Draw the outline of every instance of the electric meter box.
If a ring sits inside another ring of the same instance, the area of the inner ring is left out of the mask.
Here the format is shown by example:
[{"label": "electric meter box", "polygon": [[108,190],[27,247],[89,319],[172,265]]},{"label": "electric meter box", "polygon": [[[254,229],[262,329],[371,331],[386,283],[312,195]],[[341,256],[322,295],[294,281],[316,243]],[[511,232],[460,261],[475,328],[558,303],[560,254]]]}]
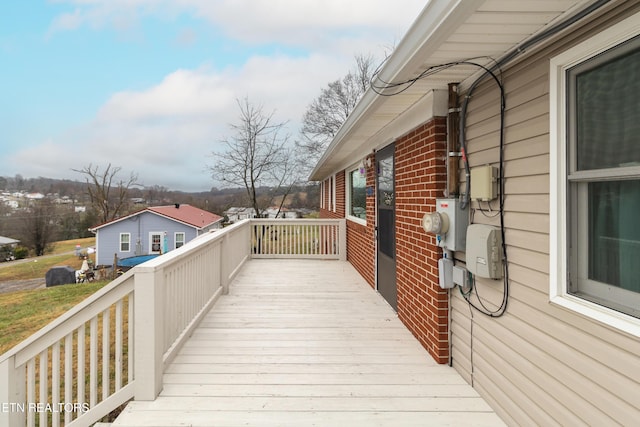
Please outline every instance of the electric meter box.
[{"label": "electric meter box", "polygon": [[466,269],[470,272],[479,277],[494,279],[498,279],[502,278],[503,269],[502,262],[502,237],[499,228],[484,224],[470,224],[467,229]]},{"label": "electric meter box", "polygon": [[443,216],[448,217],[448,229],[443,233],[437,236],[437,242],[438,246],[451,251],[464,251],[466,243],[466,233],[468,222],[468,213],[467,209],[462,209],[460,201],[455,198],[449,198],[445,199],[436,199],[436,212]]}]

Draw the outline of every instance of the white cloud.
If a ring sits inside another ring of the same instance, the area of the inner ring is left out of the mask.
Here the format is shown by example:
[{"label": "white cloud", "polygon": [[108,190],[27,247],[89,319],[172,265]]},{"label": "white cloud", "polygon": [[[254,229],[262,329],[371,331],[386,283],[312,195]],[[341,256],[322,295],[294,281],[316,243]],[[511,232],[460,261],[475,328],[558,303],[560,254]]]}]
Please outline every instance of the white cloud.
[{"label": "white cloud", "polygon": [[100,121],[118,120],[141,120],[158,118],[200,115],[213,115],[223,109],[233,98],[233,92],[225,83],[224,76],[206,72],[205,70],[178,70],[165,77],[160,84],[144,91],[135,92],[131,91],[115,93],[97,115]]},{"label": "white cloud", "polygon": [[[207,0],[182,0],[180,4],[187,4],[195,8],[198,14],[221,27],[232,37],[250,42],[258,42],[267,39],[285,43],[296,44],[313,42],[322,43],[323,38],[335,38],[331,33],[362,31],[368,29],[372,32],[386,33],[398,31],[404,32],[413,19],[424,6],[424,0],[398,0],[392,3],[381,0],[273,0],[269,1],[241,0],[228,0],[211,2]],[[401,13],[397,13],[398,9],[406,9]]]},{"label": "white cloud", "polygon": [[197,41],[198,37],[196,32],[190,28],[183,28],[175,38],[174,42],[177,46],[186,47],[194,45]]},{"label": "white cloud", "polygon": [[157,85],[142,91],[127,91],[114,94],[99,111],[97,118],[99,122],[171,120],[182,118],[206,118],[217,121],[223,118],[229,121],[236,113],[235,100],[248,96],[250,101],[263,104],[267,109],[277,109],[281,115],[294,120],[299,119],[306,106],[326,83],[343,75],[352,64],[350,60],[322,55],[312,55],[308,57],[295,58],[284,56],[253,56],[240,68],[231,67],[221,70],[216,70],[207,65],[195,70],[178,70],[168,75]]},{"label": "white cloud", "polygon": [[111,27],[117,30],[129,30],[143,16],[156,15],[170,20],[183,13],[193,14],[197,18],[204,19],[222,29],[228,36],[251,44],[278,43],[298,46],[302,45],[331,46],[334,39],[350,34],[356,39],[367,33],[368,38],[378,36],[385,40],[400,38],[425,4],[424,0],[397,0],[392,3],[383,0],[176,0],[60,0],[76,7],[75,12],[59,15],[51,24],[50,33],[75,29],[84,24],[93,28]]},{"label": "white cloud", "polygon": [[67,30],[72,30],[76,29],[80,27],[84,21],[84,17],[80,9],[76,9],[71,13],[64,13],[56,17],[51,25],[50,32],[53,32]]}]

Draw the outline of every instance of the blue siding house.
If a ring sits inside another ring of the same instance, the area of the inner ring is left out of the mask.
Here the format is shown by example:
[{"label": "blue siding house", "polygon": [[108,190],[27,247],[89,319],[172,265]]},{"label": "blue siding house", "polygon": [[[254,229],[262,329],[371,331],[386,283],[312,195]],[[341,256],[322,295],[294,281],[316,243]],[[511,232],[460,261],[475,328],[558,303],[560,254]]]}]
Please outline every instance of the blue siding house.
[{"label": "blue siding house", "polygon": [[223,217],[186,204],[176,204],[167,206],[149,207],[90,229],[96,236],[96,265],[112,265],[116,255],[120,259],[142,255],[162,254],[171,250],[178,248],[199,235],[209,231],[222,228]]}]

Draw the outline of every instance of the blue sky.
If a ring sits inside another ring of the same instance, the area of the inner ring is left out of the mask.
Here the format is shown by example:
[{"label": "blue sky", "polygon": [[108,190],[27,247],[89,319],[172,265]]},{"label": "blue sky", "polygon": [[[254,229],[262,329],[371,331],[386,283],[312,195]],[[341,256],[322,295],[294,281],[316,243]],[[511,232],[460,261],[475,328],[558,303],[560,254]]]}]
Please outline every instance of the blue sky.
[{"label": "blue sky", "polygon": [[253,104],[262,104],[267,112],[275,111],[275,119],[289,122],[289,133],[295,138],[304,109],[328,82],[343,76],[354,64],[354,54],[371,54],[380,58],[399,42],[425,4],[425,0],[183,0],[9,0],[0,6],[0,176],[47,177],[83,180],[81,175],[71,170],[94,164],[103,167],[109,164],[121,167],[124,179],[133,171],[143,185],[161,185],[175,190],[204,191],[215,185],[205,168],[213,162],[211,154],[222,149],[221,139],[232,134],[228,125],[238,121],[237,99],[247,97]]}]

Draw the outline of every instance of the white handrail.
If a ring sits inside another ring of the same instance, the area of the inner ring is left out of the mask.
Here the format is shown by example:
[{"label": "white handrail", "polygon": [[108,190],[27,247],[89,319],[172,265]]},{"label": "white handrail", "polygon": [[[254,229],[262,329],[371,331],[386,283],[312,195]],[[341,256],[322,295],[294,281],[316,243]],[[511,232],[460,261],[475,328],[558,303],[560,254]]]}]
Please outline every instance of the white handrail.
[{"label": "white handrail", "polygon": [[247,219],[221,230],[202,235],[183,246],[133,268],[0,357],[0,426],[35,426],[37,417],[40,425],[89,426],[128,400],[154,400],[161,390],[164,369],[220,295],[226,294],[230,282],[248,259],[274,257],[344,259],[346,251],[346,226],[344,220]]}]

